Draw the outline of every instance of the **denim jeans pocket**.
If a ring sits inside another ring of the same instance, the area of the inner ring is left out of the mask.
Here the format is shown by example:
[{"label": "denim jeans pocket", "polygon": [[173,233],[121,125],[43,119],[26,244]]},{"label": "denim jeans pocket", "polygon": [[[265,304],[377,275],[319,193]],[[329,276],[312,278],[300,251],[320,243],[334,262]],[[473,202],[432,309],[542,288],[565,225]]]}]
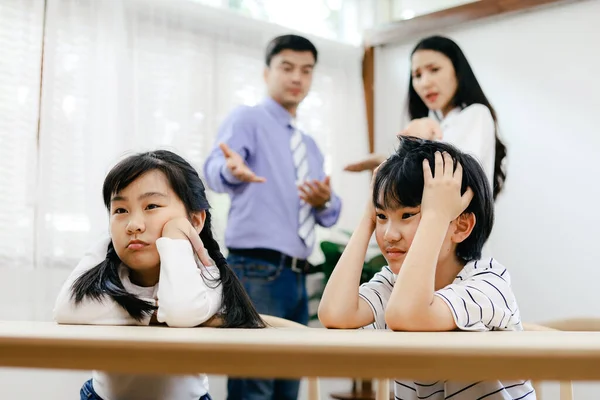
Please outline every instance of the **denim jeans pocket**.
[{"label": "denim jeans pocket", "polygon": [[277,279],[280,274],[282,267],[273,264],[265,263],[254,263],[250,264],[247,264],[245,270],[245,275],[250,279],[262,279],[270,281]]},{"label": "denim jeans pocket", "polygon": [[257,259],[242,257],[231,257],[230,266],[235,272],[238,277],[243,280],[258,281],[273,281],[277,279],[281,273],[283,267]]}]

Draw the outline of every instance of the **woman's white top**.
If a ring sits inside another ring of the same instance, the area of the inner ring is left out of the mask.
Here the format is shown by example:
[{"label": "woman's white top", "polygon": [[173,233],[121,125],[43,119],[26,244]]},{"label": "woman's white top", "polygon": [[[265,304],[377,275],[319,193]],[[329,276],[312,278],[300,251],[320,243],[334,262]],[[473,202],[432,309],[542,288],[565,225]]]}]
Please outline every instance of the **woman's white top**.
[{"label": "woman's white top", "polygon": [[[200,325],[216,314],[222,307],[222,285],[218,282],[219,274],[217,267],[199,265],[191,244],[186,240],[160,238],[155,242],[161,260],[159,282],[155,287],[141,287],[132,283],[129,278],[129,268],[122,264],[119,267],[119,276],[126,290],[144,300],[158,304],[157,320],[172,327],[192,327]],[[207,375],[177,376],[152,376],[119,374],[93,371],[93,386],[96,393],[104,400],[197,400],[209,391]],[[72,297],[71,285],[80,275],[96,266],[105,260],[110,238],[105,238],[91,248],[84,256],[63,286],[56,301],[53,313],[55,321],[62,324],[119,325],[149,325],[151,317],[147,316],[142,321],[136,321],[120,306],[111,298],[107,297],[99,301],[86,298],[76,306]]]},{"label": "woman's white top", "polygon": [[463,109],[455,108],[444,117],[440,111],[429,111],[429,117],[439,122],[442,130],[443,136],[442,141],[449,143],[455,146],[460,150],[473,156],[478,159],[484,170],[493,191],[493,182],[495,158],[495,124],[490,111],[487,106],[480,104],[473,104]]}]

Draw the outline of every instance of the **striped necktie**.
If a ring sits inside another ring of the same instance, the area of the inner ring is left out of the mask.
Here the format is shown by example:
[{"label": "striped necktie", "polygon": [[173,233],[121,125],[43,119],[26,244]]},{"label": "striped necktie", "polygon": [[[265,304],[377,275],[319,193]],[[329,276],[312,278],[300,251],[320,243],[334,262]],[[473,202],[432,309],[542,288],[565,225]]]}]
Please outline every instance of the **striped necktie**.
[{"label": "striped necktie", "polygon": [[[290,142],[290,146],[296,171],[296,184],[299,185],[309,179],[309,167],[307,157],[306,145],[303,140],[302,133],[296,128],[295,121],[292,120],[290,124],[293,130]],[[301,199],[299,199],[300,203],[298,225],[298,234],[308,248],[312,250],[315,240],[315,221],[311,205],[306,203]]]}]

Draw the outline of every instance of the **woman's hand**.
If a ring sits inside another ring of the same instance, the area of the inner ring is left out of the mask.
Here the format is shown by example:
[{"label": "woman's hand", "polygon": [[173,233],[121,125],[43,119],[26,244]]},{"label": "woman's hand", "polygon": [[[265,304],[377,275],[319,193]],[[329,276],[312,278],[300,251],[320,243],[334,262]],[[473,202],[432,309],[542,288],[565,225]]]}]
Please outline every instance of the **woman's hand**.
[{"label": "woman's hand", "polygon": [[[428,140],[441,140],[443,136],[440,124],[434,120],[428,117],[412,120],[405,129],[400,132],[397,136],[412,136]],[[364,159],[347,165],[344,168],[345,171],[354,172],[361,172],[367,170],[374,170],[388,158],[385,155],[374,153]]]},{"label": "woman's hand", "polygon": [[381,154],[374,154],[369,155],[366,159],[347,165],[344,169],[345,171],[356,172],[361,172],[367,170],[373,170],[379,166],[383,162],[386,160],[386,156]]},{"label": "woman's hand", "polygon": [[427,140],[443,140],[443,135],[440,124],[436,121],[430,118],[426,117],[425,118],[415,119],[410,122],[406,127],[406,128],[399,133],[398,136],[411,136],[416,137]]},{"label": "woman's hand", "polygon": [[191,244],[195,252],[204,266],[214,265],[214,262],[210,258],[200,238],[198,233],[189,220],[183,217],[179,217],[168,221],[163,227],[161,236],[173,239],[181,239],[188,240]]}]

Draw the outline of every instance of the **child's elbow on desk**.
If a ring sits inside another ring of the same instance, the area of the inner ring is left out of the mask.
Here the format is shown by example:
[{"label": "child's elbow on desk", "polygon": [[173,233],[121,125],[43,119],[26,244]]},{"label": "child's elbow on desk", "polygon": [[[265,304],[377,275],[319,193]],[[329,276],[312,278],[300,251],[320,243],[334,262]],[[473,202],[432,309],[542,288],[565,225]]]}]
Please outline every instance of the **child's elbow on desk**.
[{"label": "child's elbow on desk", "polygon": [[347,319],[337,317],[326,314],[319,312],[318,317],[319,315],[319,320],[324,327],[328,329],[349,329],[354,328]]},{"label": "child's elbow on desk", "polygon": [[347,312],[341,311],[337,309],[320,305],[318,309],[318,316],[319,320],[324,327],[328,329],[354,329],[358,328],[362,326],[360,323],[355,321],[356,318],[353,318],[351,314]]},{"label": "child's elbow on desk", "polygon": [[87,322],[85,316],[90,313],[82,312],[81,310],[68,295],[63,293],[57,298],[52,311],[52,319],[59,324],[84,324]]},{"label": "child's elbow on desk", "polygon": [[77,305],[72,301],[68,301],[65,299],[59,299],[56,303],[52,313],[53,320],[58,324],[73,325],[119,325],[128,323],[120,314],[113,313],[111,308],[102,307],[102,303],[85,302]]},{"label": "child's elbow on desk", "polygon": [[331,310],[322,303],[318,306],[318,318],[321,323],[325,328],[332,329],[341,329],[341,320],[340,315],[333,310]]},{"label": "child's elbow on desk", "polygon": [[423,331],[425,325],[423,319],[423,315],[413,312],[408,312],[394,308],[388,307],[385,312],[385,322],[389,329],[393,331]]},{"label": "child's elbow on desk", "polygon": [[206,315],[199,316],[191,313],[187,310],[184,309],[179,312],[171,312],[166,315],[159,315],[157,318],[159,322],[164,323],[170,327],[183,328],[189,328],[198,326],[207,321],[211,316],[206,317]]},{"label": "child's elbow on desk", "polygon": [[62,307],[55,307],[52,313],[52,317],[55,322],[59,324],[65,324],[74,323],[73,314]]},{"label": "child's elbow on desk", "polygon": [[388,307],[385,312],[385,320],[388,328],[394,331],[407,331],[436,332],[451,331],[457,328],[456,324],[451,314],[445,312],[443,308],[431,306],[425,309],[409,309],[398,307]]},{"label": "child's elbow on desk", "polygon": [[159,299],[159,306],[157,314],[157,320],[171,327],[187,328],[191,327],[195,327],[200,325],[208,320],[216,314],[219,308],[218,302],[206,295],[199,303],[188,301],[177,301],[161,302]]}]

